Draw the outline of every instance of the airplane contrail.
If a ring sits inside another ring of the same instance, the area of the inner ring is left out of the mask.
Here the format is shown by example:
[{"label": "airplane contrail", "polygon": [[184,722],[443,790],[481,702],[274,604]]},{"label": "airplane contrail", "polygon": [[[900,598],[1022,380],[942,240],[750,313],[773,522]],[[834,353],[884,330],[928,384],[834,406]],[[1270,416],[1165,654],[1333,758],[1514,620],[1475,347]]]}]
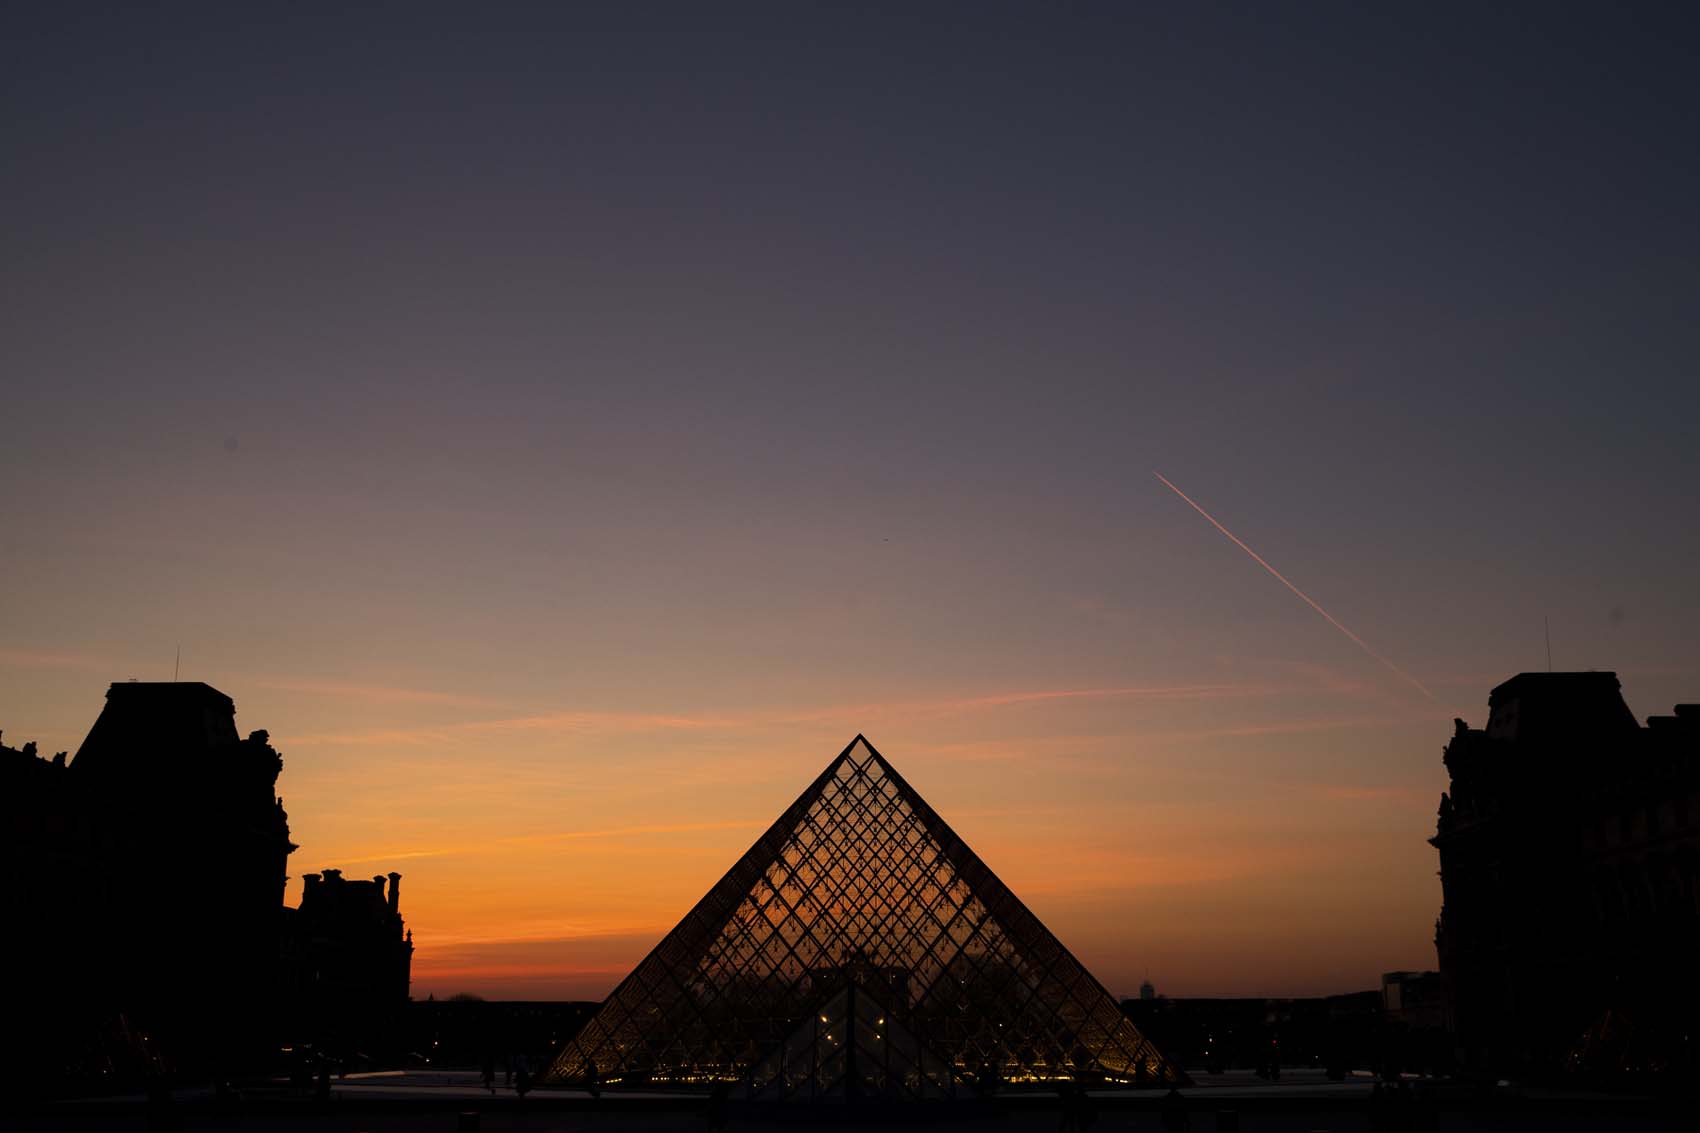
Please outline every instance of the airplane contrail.
[{"label": "airplane contrail", "polygon": [[1269,573],[1371,657],[1420,691],[1432,702],[1437,699],[1431,691],[1417,679],[1377,652],[1290,581],[1268,562],[1219,522],[1201,506],[1159,472],[1152,473],[1166,486],[1188,504],[1225,536],[1243,550]]}]

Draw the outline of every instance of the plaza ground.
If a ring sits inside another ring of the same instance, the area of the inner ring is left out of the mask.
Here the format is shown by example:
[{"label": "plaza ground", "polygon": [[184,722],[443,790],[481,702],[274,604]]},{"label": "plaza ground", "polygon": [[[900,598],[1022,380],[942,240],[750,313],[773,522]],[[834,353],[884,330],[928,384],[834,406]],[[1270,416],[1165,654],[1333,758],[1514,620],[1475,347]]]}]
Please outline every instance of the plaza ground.
[{"label": "plaza ground", "polygon": [[[280,1085],[246,1090],[239,1103],[221,1105],[208,1090],[179,1091],[167,1113],[152,1111],[142,1096],[63,1102],[8,1117],[0,1123],[7,1130],[153,1129],[278,1131],[299,1128],[356,1133],[413,1130],[459,1133],[614,1131],[680,1133],[711,1128],[706,1098],[674,1094],[605,1094],[597,1100],[582,1091],[537,1089],[522,1100],[498,1081],[495,1096],[483,1088],[476,1070],[353,1075],[335,1080],[329,1104]],[[1378,1133],[1382,1130],[1445,1131],[1622,1129],[1656,1131],[1691,1128],[1692,1114],[1674,1100],[1516,1089],[1478,1089],[1419,1082],[1409,1103],[1382,1103],[1366,1078],[1331,1083],[1319,1070],[1288,1070],[1278,1084],[1244,1072],[1205,1077],[1170,1100],[1159,1091],[1091,1095],[1090,1130],[1168,1133],[1177,1109],[1185,1109],[1188,1133]],[[774,1103],[726,1106],[724,1131],[796,1129],[887,1130],[894,1126],[1024,1133],[1065,1129],[1062,1104],[1055,1095],[1009,1093],[990,1100],[910,1106]]]}]

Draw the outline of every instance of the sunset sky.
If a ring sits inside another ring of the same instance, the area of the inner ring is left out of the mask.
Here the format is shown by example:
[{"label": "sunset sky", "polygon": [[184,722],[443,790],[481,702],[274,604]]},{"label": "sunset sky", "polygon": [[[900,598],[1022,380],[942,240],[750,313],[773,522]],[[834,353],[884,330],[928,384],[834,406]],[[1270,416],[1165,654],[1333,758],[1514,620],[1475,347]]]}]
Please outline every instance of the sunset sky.
[{"label": "sunset sky", "polygon": [[[1112,991],[1131,994],[1145,974],[1170,995],[1327,993],[1373,986],[1382,970],[1431,967],[1439,891],[1431,835],[1453,716],[1483,723],[1489,688],[1517,671],[1555,667],[1617,669],[1637,717],[1700,699],[1700,168],[1693,9],[1606,5],[720,5],[5,5],[0,21],[0,721],[7,743],[75,750],[116,680],[194,678],[235,697],[239,729],[271,731],[301,872],[402,873],[417,996],[601,997],[856,733],[862,731]],[[1157,480],[1159,471],[1412,682],[1372,658]]]}]

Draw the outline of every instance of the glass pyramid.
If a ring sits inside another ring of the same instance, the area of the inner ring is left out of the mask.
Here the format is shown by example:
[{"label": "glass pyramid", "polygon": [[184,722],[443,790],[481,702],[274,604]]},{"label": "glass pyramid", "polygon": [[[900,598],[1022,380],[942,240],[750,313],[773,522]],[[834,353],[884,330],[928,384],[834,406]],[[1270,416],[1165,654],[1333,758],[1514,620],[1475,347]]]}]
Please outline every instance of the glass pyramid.
[{"label": "glass pyramid", "polygon": [[1076,1081],[1096,1085],[1174,1085],[1184,1076],[1141,1035],[1106,991],[866,740],[858,735],[617,988],[551,1065],[544,1080],[565,1085],[654,1086],[723,1083],[734,1096],[771,1098],[958,1097],[1010,1086]]}]

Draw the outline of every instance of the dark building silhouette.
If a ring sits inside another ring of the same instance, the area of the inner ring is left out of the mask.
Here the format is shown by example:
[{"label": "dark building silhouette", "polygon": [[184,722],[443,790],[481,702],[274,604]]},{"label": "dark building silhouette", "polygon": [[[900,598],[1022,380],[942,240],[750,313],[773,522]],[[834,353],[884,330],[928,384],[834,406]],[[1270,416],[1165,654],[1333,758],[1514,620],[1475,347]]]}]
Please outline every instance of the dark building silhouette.
[{"label": "dark building silhouette", "polygon": [[1409,1009],[1394,988],[1431,986],[1439,980],[1435,973],[1387,973],[1381,989],[1318,997],[1152,998],[1124,999],[1121,1006],[1142,1032],[1191,1071],[1218,1073],[1247,1069],[1270,1075],[1274,1066],[1323,1068],[1340,1078],[1351,1072],[1434,1072],[1447,1070],[1450,1060],[1449,1044],[1439,1014]]},{"label": "dark building silhouette", "polygon": [[1447,1018],[1443,980],[1437,971],[1396,971],[1382,974],[1383,1010],[1388,1020],[1414,1030],[1439,1030],[1445,1027]]},{"label": "dark building silhouette", "polygon": [[1487,727],[1473,730],[1460,719],[1443,758],[1452,782],[1442,797],[1434,845],[1439,851],[1444,901],[1435,935],[1448,1012],[1465,1065],[1493,1073],[1560,1074],[1693,1073],[1700,1016],[1700,705],[1685,705],[1640,727],[1625,704],[1614,672],[1522,673],[1491,690]]},{"label": "dark building silhouette", "polygon": [[[320,955],[335,931],[317,934],[312,948],[291,947],[283,899],[291,844],[286,814],[274,788],[283,763],[264,730],[238,735],[233,700],[204,682],[127,683],[112,684],[104,708],[75,755],[41,759],[33,744],[0,748],[0,847],[8,863],[10,937],[21,956],[15,1010],[0,1051],[40,1089],[125,1082],[150,1074],[228,1075],[263,1065],[274,1055],[283,1022],[279,1007],[301,982],[285,966],[286,955]],[[398,986],[392,974],[384,988],[406,1002],[405,967]]]},{"label": "dark building silhouette", "polygon": [[599,1001],[487,1001],[471,996],[458,996],[451,999],[414,1001],[408,1005],[406,1034],[409,1053],[428,1066],[471,1067],[490,1063],[506,1077],[522,1060],[532,1068],[546,1067],[565,1042],[573,1038],[602,1005]]},{"label": "dark building silhouette", "polygon": [[21,883],[13,934],[26,948],[31,976],[24,998],[44,1030],[26,1040],[40,1044],[30,1058],[70,1059],[83,1072],[123,1073],[125,1058],[158,1068],[191,1066],[216,1070],[258,1058],[270,1041],[271,1005],[276,1001],[276,946],[290,844],[286,813],[272,791],[282,763],[263,730],[239,737],[231,699],[203,683],[115,683],[97,720],[73,758],[41,761],[27,748],[5,753],[6,843]]},{"label": "dark building silhouette", "polygon": [[345,880],[338,869],[303,875],[304,889],[299,908],[284,908],[284,967],[289,983],[288,1032],[292,1045],[310,1044],[345,1059],[360,1055],[377,1061],[399,1055],[405,1046],[404,1028],[413,945],[399,910],[400,873],[363,880]]},{"label": "dark building silhouette", "polygon": [[1215,997],[1123,999],[1122,1009],[1152,1041],[1190,1069],[1217,1073],[1233,1069],[1266,1070],[1272,1062],[1287,1066],[1327,1064],[1331,1058],[1345,1058],[1348,1068],[1368,1068],[1375,1055],[1375,1039],[1381,1016],[1379,1000],[1372,991],[1337,996],[1305,998]]}]

